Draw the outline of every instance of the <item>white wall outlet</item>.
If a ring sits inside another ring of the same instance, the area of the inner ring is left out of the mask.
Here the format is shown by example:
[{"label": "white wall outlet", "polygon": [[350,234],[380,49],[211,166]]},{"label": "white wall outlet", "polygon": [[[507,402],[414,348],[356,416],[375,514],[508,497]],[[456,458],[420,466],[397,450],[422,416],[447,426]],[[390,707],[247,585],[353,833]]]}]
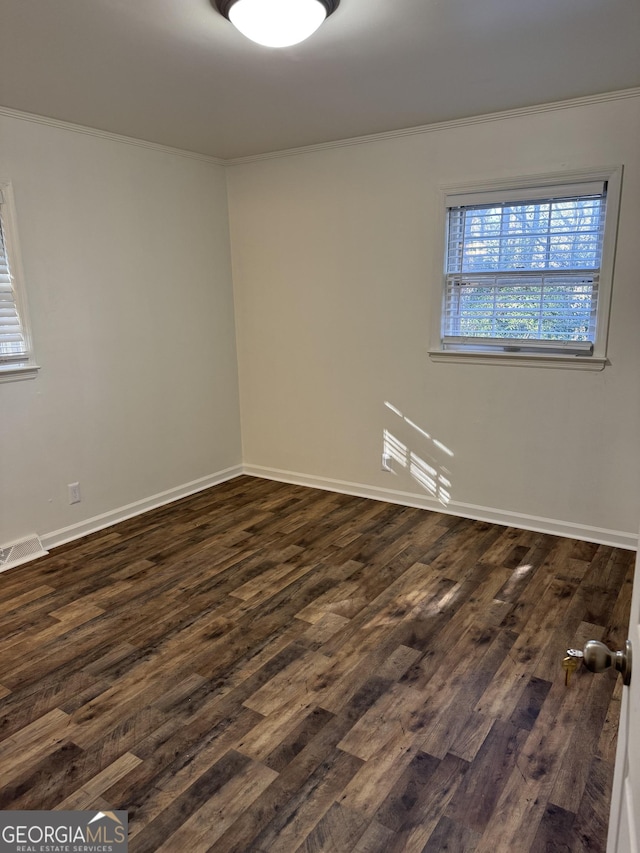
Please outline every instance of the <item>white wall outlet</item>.
[{"label": "white wall outlet", "polygon": [[68,484],[68,490],[69,504],[73,504],[81,502],[80,485],[78,481],[74,483]]},{"label": "white wall outlet", "polygon": [[393,471],[391,463],[392,463],[392,457],[387,454],[382,454],[381,470],[387,472],[391,472]]}]

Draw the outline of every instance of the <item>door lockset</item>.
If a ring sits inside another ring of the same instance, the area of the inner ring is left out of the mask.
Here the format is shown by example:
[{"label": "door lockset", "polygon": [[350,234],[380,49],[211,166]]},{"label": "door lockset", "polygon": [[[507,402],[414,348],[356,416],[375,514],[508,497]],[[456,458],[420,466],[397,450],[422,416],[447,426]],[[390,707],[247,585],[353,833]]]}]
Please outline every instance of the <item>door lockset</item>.
[{"label": "door lockset", "polygon": [[613,652],[603,643],[597,640],[589,640],[584,647],[584,662],[586,667],[594,673],[600,673],[613,666],[618,671],[622,674],[624,684],[628,686],[631,680],[632,660],[632,646],[630,640],[626,641],[624,650]]}]

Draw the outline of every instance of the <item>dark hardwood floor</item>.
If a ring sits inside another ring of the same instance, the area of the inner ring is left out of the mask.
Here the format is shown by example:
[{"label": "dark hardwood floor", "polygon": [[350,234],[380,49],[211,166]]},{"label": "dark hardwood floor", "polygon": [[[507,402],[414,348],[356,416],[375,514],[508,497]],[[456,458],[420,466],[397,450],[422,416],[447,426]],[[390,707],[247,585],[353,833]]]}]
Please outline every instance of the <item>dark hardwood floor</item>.
[{"label": "dark hardwood floor", "polygon": [[626,637],[634,557],[631,552],[300,487],[243,477],[57,549],[47,557],[0,575],[0,809],[127,809],[132,853],[294,853],[375,853],[381,851],[520,853],[551,851],[604,851],[622,681],[610,672],[596,676],[581,668],[566,688],[561,664],[565,650],[595,637],[619,648]]}]

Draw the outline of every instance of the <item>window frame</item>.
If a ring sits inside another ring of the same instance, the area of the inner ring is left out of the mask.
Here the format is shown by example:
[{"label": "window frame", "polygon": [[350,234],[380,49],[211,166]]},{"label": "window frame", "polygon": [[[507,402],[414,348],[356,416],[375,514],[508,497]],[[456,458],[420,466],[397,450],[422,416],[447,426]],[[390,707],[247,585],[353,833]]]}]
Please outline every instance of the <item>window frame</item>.
[{"label": "window frame", "polygon": [[[588,370],[602,370],[607,363],[608,333],[623,169],[622,165],[534,175],[459,184],[448,184],[439,186],[440,212],[440,245],[438,277],[440,286],[434,290],[431,345],[429,354],[431,361],[462,363],[498,363],[510,365],[545,367],[557,367]],[[607,181],[607,199],[599,283],[596,331],[592,354],[573,354],[542,351],[511,352],[487,349],[479,350],[463,344],[458,348],[443,344],[443,329],[446,293],[446,273],[448,216],[447,197],[454,195],[478,195],[478,204],[482,204],[482,194],[491,195],[501,192],[526,192],[539,193],[569,184],[587,184],[593,181]]]},{"label": "window frame", "polygon": [[2,225],[6,255],[8,259],[15,304],[27,350],[25,357],[15,361],[0,362],[0,383],[35,378],[40,368],[35,359],[22,262],[17,230],[17,221],[12,182],[0,178],[0,207],[2,215]]}]

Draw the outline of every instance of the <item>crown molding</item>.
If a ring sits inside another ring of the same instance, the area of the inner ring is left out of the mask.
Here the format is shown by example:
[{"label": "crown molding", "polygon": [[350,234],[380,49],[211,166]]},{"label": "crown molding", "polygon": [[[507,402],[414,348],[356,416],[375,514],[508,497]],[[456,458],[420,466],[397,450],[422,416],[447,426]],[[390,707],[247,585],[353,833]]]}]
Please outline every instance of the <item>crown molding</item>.
[{"label": "crown molding", "polygon": [[200,161],[213,165],[225,166],[227,161],[219,158],[136,138],[48,117],[0,106],[0,115],[15,119],[39,124],[74,133],[96,137],[123,144],[131,145]]},{"label": "crown molding", "polygon": [[356,137],[304,146],[225,160],[225,164],[231,166],[247,164],[261,161],[338,148],[346,147],[435,132],[498,121],[575,108],[640,97],[640,86],[597,95],[587,96],[474,116]]},{"label": "crown molding", "polygon": [[225,159],[157,143],[48,117],[0,106],[0,115],[72,132],[175,155],[219,166],[234,166],[309,153],[382,141],[510,119],[640,97],[640,86],[628,89],[508,110],[395,130],[280,150],[242,157]]}]

